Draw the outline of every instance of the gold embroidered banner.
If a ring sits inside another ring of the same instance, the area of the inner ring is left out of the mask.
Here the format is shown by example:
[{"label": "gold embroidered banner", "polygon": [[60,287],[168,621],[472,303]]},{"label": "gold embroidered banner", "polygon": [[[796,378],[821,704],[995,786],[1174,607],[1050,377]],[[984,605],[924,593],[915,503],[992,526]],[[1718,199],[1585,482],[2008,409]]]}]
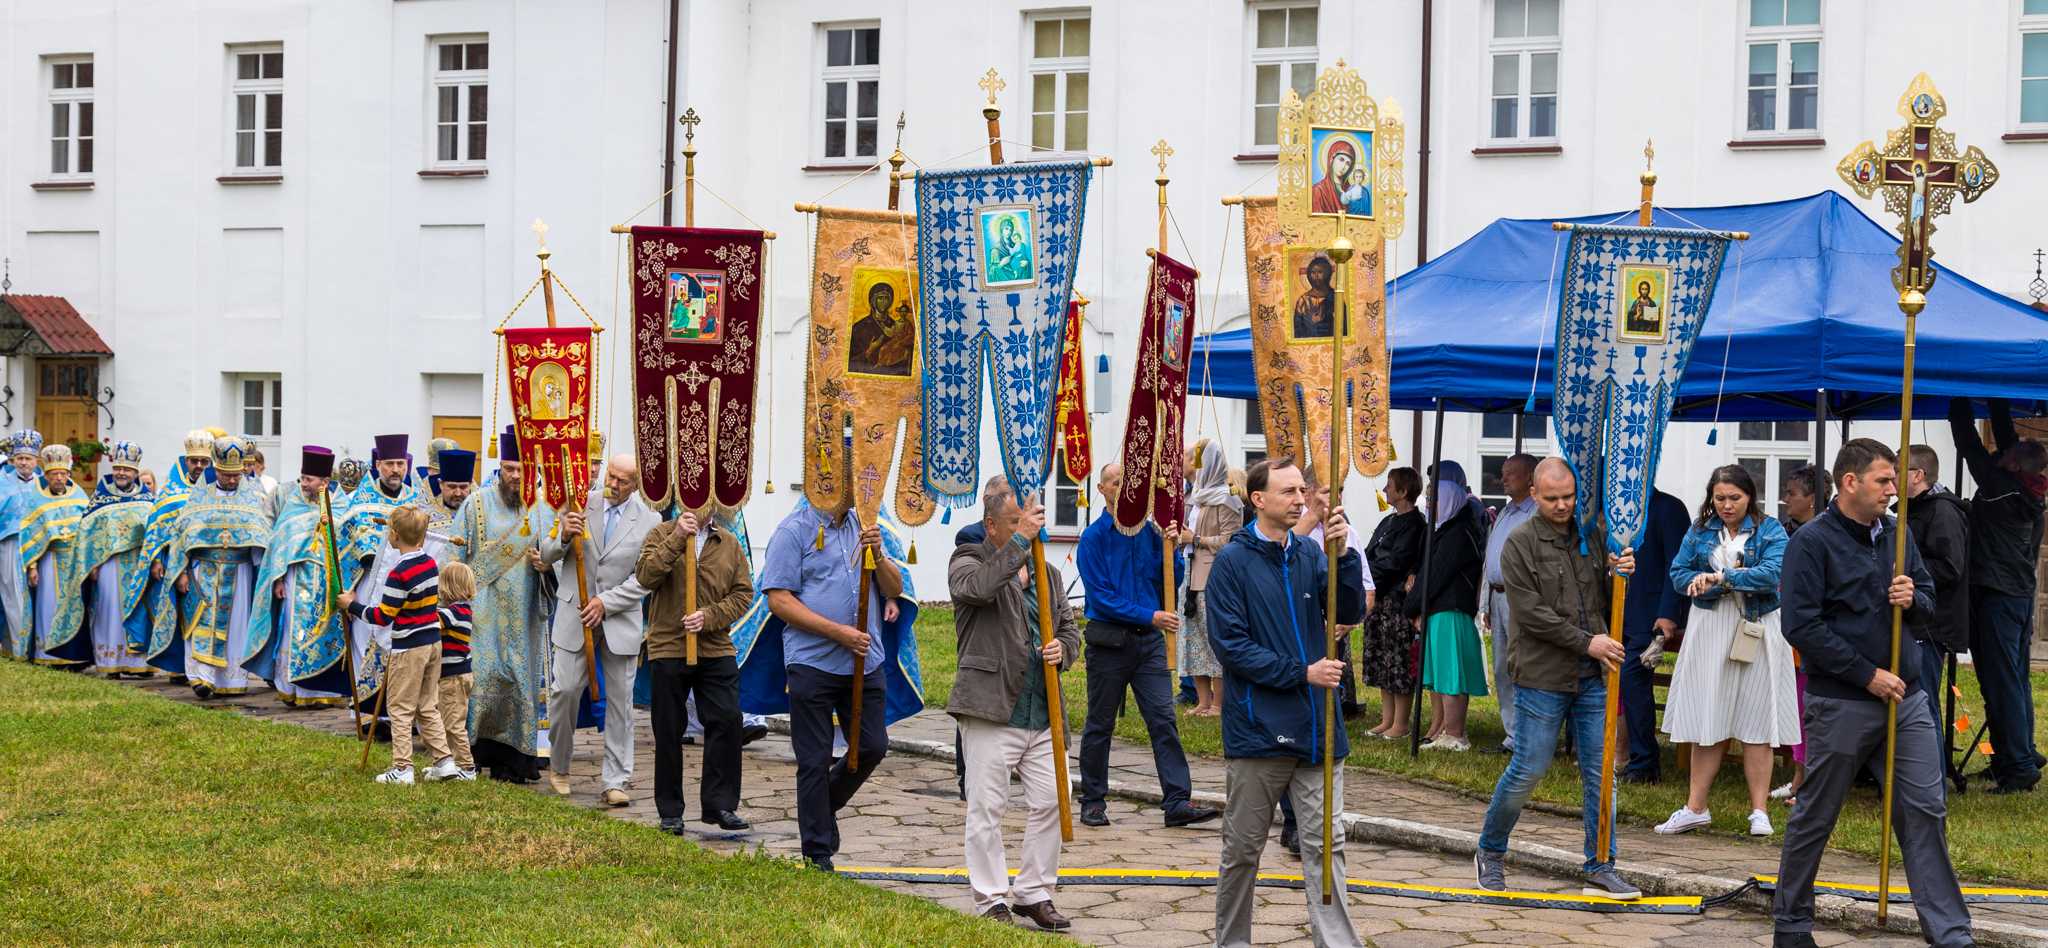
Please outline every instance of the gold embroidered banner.
[{"label": "gold embroidered banner", "polygon": [[590,326],[578,327],[501,329],[515,430],[523,461],[521,490],[524,502],[530,507],[538,495],[559,512],[588,491],[591,399],[596,373],[594,335]]},{"label": "gold embroidered banner", "polygon": [[1063,338],[1059,378],[1055,402],[1055,426],[1062,458],[1062,469],[1075,484],[1086,484],[1092,471],[1091,420],[1086,405],[1085,366],[1081,343],[1084,299],[1070,302]]},{"label": "gold embroidered banner", "polygon": [[[805,492],[812,506],[835,514],[851,506],[864,523],[874,524],[887,493],[889,468],[895,460],[894,515],[905,524],[919,525],[930,519],[934,507],[924,488],[918,318],[918,273],[908,265],[916,246],[916,215],[893,211],[818,206],[804,422]],[[900,459],[896,461],[899,420],[907,420]]]}]

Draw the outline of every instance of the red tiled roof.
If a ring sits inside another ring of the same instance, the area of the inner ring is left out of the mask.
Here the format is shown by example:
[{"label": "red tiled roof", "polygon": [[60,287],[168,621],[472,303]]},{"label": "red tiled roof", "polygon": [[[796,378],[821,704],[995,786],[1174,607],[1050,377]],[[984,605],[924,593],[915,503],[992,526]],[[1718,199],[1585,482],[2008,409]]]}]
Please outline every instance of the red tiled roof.
[{"label": "red tiled roof", "polygon": [[4,295],[0,299],[13,308],[48,347],[52,354],[72,355],[77,354],[113,355],[113,351],[64,297],[29,295]]}]

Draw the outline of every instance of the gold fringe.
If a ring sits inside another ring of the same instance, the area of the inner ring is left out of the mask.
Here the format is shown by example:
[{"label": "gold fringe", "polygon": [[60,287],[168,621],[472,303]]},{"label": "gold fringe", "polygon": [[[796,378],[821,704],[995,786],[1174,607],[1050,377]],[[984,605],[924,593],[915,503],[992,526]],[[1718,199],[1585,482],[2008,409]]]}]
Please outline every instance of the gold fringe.
[{"label": "gold fringe", "polygon": [[816,539],[814,549],[823,551],[826,547],[825,542],[825,533],[824,529],[821,525]]},{"label": "gold fringe", "polygon": [[906,560],[907,565],[917,565],[918,562],[915,543],[913,539],[910,544]]},{"label": "gold fringe", "polygon": [[871,547],[864,547],[864,557],[863,568],[871,570],[875,569],[876,565],[873,548]]}]

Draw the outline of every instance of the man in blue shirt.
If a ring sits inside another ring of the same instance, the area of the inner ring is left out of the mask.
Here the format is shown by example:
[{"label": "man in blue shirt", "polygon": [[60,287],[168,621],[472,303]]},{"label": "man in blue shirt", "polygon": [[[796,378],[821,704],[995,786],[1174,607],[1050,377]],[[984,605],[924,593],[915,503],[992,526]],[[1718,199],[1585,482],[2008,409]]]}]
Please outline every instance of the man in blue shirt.
[{"label": "man in blue shirt", "polygon": [[[761,582],[771,613],[788,625],[783,637],[790,715],[791,744],[797,767],[798,820],[803,857],[817,868],[831,872],[840,841],[835,812],[850,800],[887,751],[884,663],[887,659],[881,638],[884,602],[901,594],[904,581],[896,566],[884,553],[879,527],[862,529],[857,518],[845,512],[834,515],[803,505],[779,524],[764,553]],[[854,699],[853,662],[856,653],[865,654],[864,678],[857,691],[862,704],[861,733],[845,735],[849,744],[859,742],[858,769],[832,759],[834,714],[842,728],[849,728]],[[866,629],[854,628],[863,547],[874,550],[875,565]]]},{"label": "man in blue shirt", "polygon": [[1106,814],[1107,770],[1112,733],[1127,688],[1134,692],[1151,741],[1167,827],[1187,826],[1217,817],[1218,809],[1191,806],[1191,781],[1175,720],[1163,632],[1179,630],[1179,617],[1161,597],[1162,551],[1158,531],[1149,523],[1133,536],[1117,530],[1114,505],[1120,489],[1122,466],[1114,462],[1103,467],[1098,487],[1104,510],[1085,530],[1078,545],[1078,567],[1087,591],[1085,654],[1088,713],[1081,744],[1082,824],[1105,827],[1110,822]]},{"label": "man in blue shirt", "polygon": [[1490,635],[1495,686],[1502,725],[1506,736],[1500,746],[1480,751],[1489,754],[1512,753],[1515,728],[1515,695],[1507,664],[1507,645],[1513,624],[1507,606],[1505,582],[1501,566],[1502,552],[1507,538],[1513,530],[1536,513],[1532,494],[1533,474],[1537,459],[1527,454],[1516,454],[1504,459],[1501,470],[1502,487],[1508,502],[1501,508],[1490,529],[1484,561],[1484,572],[1487,590],[1480,599],[1482,626]]}]

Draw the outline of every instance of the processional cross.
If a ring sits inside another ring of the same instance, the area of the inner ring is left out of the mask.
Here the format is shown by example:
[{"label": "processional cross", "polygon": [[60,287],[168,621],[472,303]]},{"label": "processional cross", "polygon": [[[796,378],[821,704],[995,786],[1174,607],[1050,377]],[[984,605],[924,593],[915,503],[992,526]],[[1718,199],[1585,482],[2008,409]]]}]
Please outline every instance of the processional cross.
[{"label": "processional cross", "polygon": [[1924,294],[1934,281],[1930,237],[1936,228],[1932,218],[1948,213],[1954,197],[1960,193],[1965,203],[1973,202],[1995,183],[2000,173],[1975,145],[1958,156],[1953,134],[1936,125],[1946,112],[1945,102],[1924,72],[1916,77],[1900,101],[1898,110],[1908,124],[1889,133],[1886,146],[1880,152],[1867,140],[1837,165],[1841,179],[1865,199],[1882,190],[1887,211],[1902,218],[1897,230],[1901,237],[1900,264],[1893,271],[1893,285],[1901,294],[1903,308],[1907,293]]}]

